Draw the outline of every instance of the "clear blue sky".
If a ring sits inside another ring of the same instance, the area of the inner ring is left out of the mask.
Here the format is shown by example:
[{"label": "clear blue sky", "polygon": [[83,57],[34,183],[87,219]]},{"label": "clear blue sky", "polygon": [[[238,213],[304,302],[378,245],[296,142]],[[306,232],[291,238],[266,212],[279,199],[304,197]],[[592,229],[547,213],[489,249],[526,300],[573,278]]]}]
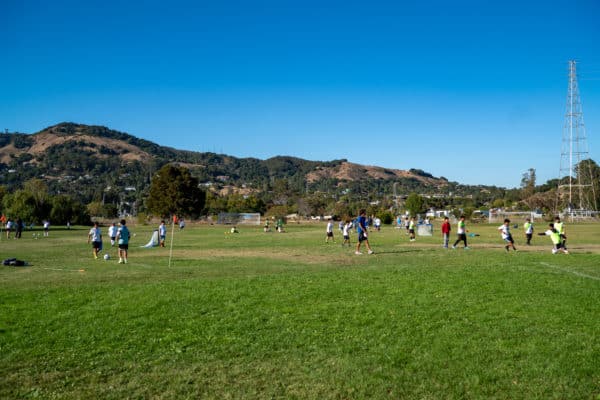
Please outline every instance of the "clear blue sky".
[{"label": "clear blue sky", "polygon": [[0,129],[33,133],[62,121],[102,125],[175,148],[265,159],[280,154],[315,160],[347,159],[352,162],[401,169],[416,168],[463,183],[517,187],[526,169],[536,168],[539,184],[558,175],[567,91],[567,61],[578,59],[579,81],[591,158],[600,161],[600,4],[597,0],[515,1],[340,1],[112,1],[53,1],[5,0],[0,3]]}]

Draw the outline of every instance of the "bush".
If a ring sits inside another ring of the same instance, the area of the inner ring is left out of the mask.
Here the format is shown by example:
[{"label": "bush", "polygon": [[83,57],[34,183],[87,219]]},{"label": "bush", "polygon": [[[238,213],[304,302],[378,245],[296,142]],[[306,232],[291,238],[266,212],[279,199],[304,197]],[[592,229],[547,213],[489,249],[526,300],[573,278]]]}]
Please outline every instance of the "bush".
[{"label": "bush", "polygon": [[387,211],[383,211],[385,212],[381,213],[380,217],[383,224],[388,225],[392,224],[394,221],[394,216],[391,212]]}]

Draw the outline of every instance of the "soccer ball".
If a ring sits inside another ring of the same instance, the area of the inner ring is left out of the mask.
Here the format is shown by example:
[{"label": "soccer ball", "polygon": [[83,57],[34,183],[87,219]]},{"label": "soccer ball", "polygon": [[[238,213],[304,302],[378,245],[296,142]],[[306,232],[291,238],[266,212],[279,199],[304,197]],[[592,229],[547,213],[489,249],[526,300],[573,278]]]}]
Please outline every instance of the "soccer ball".
[{"label": "soccer ball", "polygon": [[104,260],[109,260],[110,259],[110,255],[108,254],[104,254]]}]

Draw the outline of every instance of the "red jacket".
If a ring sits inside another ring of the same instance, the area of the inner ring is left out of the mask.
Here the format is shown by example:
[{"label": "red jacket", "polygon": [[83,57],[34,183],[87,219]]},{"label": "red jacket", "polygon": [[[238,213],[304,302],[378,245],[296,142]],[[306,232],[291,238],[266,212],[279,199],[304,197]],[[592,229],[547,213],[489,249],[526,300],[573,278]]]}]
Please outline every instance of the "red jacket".
[{"label": "red jacket", "polygon": [[449,234],[451,229],[451,226],[449,222],[445,221],[441,226],[441,230],[443,234]]}]

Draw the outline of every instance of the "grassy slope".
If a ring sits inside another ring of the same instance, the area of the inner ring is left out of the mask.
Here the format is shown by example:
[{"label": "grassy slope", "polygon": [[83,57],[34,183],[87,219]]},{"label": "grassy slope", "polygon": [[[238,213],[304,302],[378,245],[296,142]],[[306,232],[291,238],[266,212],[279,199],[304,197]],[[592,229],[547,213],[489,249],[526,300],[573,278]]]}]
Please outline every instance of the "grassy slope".
[{"label": "grassy slope", "polygon": [[572,255],[551,255],[549,238],[535,236],[533,247],[518,246],[521,252],[506,254],[494,226],[471,226],[480,236],[471,240],[472,251],[441,249],[438,235],[409,243],[403,232],[388,228],[370,235],[376,255],[355,256],[350,249],[324,242],[324,226],[310,227],[290,225],[286,234],[265,234],[256,228],[242,228],[239,235],[224,234],[225,227],[189,227],[176,233],[173,266],[168,268],[168,249],[137,249],[149,236],[150,227],[133,228],[136,234],[127,267],[112,261],[93,260],[86,241],[87,229],[51,232],[51,237],[34,240],[29,232],[19,241],[0,240],[0,257],[17,256],[33,263],[27,268],[0,267],[0,398],[130,398],[441,398],[595,398],[600,395],[599,289],[600,279],[599,231],[596,225],[568,226]]}]

